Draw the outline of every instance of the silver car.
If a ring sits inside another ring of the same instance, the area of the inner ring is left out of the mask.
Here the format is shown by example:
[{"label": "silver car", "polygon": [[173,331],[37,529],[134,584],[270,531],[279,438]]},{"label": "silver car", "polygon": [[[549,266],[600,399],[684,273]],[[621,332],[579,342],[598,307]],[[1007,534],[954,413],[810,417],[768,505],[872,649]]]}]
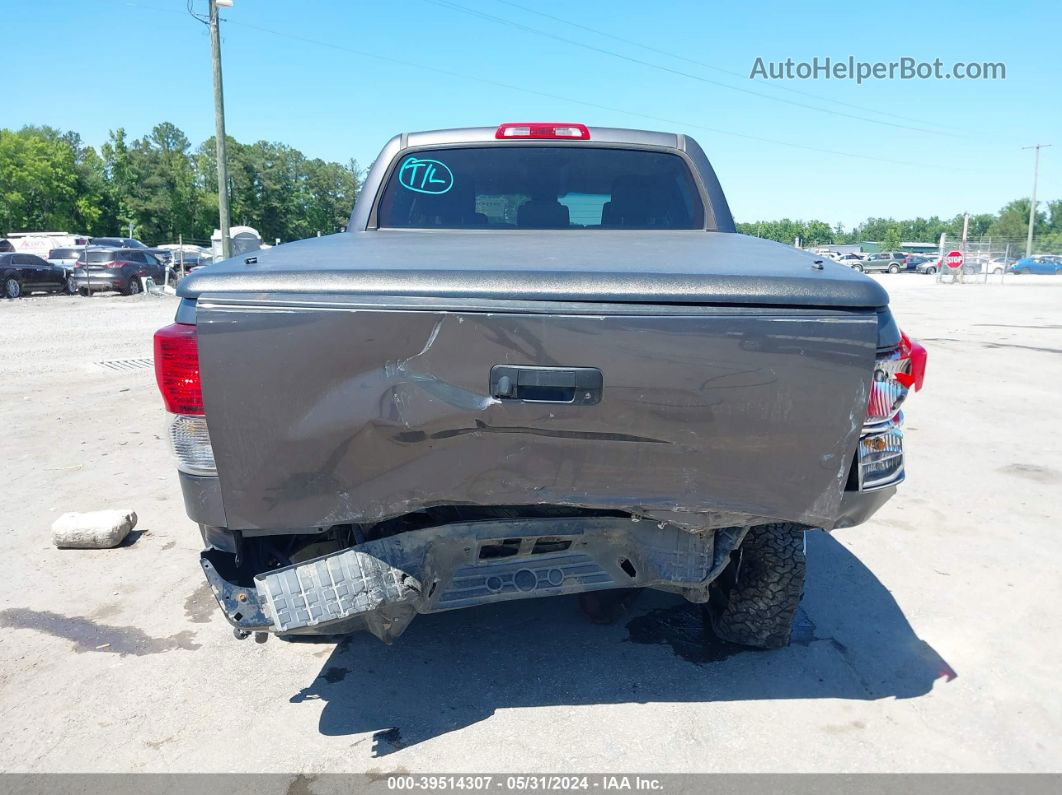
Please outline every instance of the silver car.
[{"label": "silver car", "polygon": [[52,249],[46,258],[49,264],[61,267],[64,269],[66,276],[64,291],[70,294],[77,292],[71,277],[78,259],[84,250],[86,246],[73,246],[60,248]]}]

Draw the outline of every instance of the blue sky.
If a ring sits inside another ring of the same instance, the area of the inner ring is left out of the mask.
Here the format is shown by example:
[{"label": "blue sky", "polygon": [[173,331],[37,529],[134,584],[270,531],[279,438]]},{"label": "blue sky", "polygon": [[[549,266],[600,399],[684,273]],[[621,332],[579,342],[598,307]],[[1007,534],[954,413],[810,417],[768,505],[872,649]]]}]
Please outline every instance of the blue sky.
[{"label": "blue sky", "polygon": [[[850,226],[869,216],[952,215],[961,211],[990,212],[1031,190],[1032,154],[1020,148],[1031,143],[1055,143],[1041,154],[1039,198],[1062,198],[1062,67],[1057,38],[1062,26],[1062,2],[956,2],[824,3],[579,0],[404,0],[395,3],[330,0],[239,0],[224,13],[223,53],[228,133],[242,141],[265,139],[291,144],[310,156],[368,164],[393,132],[518,121],[564,121],[687,132],[701,143],[718,171],[737,219],[814,218]],[[45,124],[76,130],[97,146],[119,125],[137,137],[161,120],[173,121],[197,144],[213,133],[208,30],[186,14],[186,0],[0,0],[4,28],[4,94],[0,127]],[[747,79],[755,60],[846,58],[866,61],[923,60],[1005,62],[1007,80],[872,81],[796,80],[774,83]]]}]

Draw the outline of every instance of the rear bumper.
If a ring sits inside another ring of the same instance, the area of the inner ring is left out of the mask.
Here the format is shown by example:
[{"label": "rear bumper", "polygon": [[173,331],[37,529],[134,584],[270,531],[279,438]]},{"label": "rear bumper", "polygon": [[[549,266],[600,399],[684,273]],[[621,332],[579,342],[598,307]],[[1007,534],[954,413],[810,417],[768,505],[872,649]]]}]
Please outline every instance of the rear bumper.
[{"label": "rear bumper", "polygon": [[79,289],[106,290],[120,290],[128,288],[128,280],[120,275],[116,276],[98,275],[93,274],[88,276],[78,275],[74,277],[74,284]]},{"label": "rear bumper", "polygon": [[842,529],[862,524],[871,518],[896,492],[896,485],[876,489],[870,492],[846,491],[842,498],[838,517],[832,529]]},{"label": "rear bumper", "polygon": [[295,634],[339,634],[366,629],[387,643],[402,633],[415,615],[497,602],[626,587],[647,587],[676,592],[695,602],[707,601],[709,584],[724,569],[747,528],[730,528],[700,533],[622,517],[523,519],[457,523],[403,533],[369,542],[305,562],[257,574],[248,585],[234,581],[231,554],[212,548],[201,553],[203,570],[229,622],[240,630]]},{"label": "rear bumper", "polygon": [[178,475],[187,515],[198,524],[216,527],[226,527],[228,523],[224,513],[220,481],[218,477],[192,475],[178,470]]}]

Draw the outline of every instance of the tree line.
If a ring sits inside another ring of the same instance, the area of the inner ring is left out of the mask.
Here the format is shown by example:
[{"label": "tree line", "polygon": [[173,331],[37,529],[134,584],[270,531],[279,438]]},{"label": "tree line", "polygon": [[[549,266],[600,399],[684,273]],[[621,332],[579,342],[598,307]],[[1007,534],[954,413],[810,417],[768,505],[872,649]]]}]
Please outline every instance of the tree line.
[{"label": "tree line", "polygon": [[[0,235],[15,231],[65,231],[96,236],[126,234],[131,223],[136,237],[152,244],[174,242],[179,238],[205,243],[218,225],[215,143],[213,136],[195,149],[182,131],[170,122],[162,122],[141,138],[131,140],[123,128],[113,130],[99,151],[84,143],[77,132],[30,126],[17,130],[0,129]],[[337,231],[346,225],[359,187],[361,173],[354,159],[345,164],[309,158],[293,147],[266,141],[244,144],[227,137],[231,222],[255,227],[265,241],[298,239]]]},{"label": "tree line", "polygon": [[[888,218],[870,218],[849,230],[839,223],[833,226],[821,220],[805,221],[787,219],[736,224],[739,232],[790,244],[798,237],[803,246],[838,244],[854,244],[866,241],[881,242],[883,250],[896,250],[905,241],[936,242],[944,233],[951,242],[962,239],[964,216],[960,214],[946,220],[936,216],[903,220]],[[976,214],[969,217],[968,240],[995,239],[1023,247],[1027,236],[1030,200],[1023,198],[1009,202],[997,213]],[[1046,209],[1037,211],[1034,230],[1037,253],[1062,253],[1062,198],[1045,202]]]},{"label": "tree line", "polygon": [[[31,125],[16,131],[0,128],[0,234],[16,231],[65,231],[99,236],[125,234],[132,223],[136,236],[152,244],[184,240],[207,242],[217,225],[216,157],[213,136],[194,149],[184,132],[170,122],[162,122],[141,138],[130,140],[123,128],[113,130],[99,151],[83,142],[78,133]],[[277,238],[287,241],[340,230],[346,224],[360,184],[360,169],[353,159],[345,164],[309,158],[293,147],[265,140],[245,145],[229,137],[227,141],[231,223],[253,226],[268,243]],[[740,232],[792,244],[797,237],[806,246],[876,241],[886,250],[898,249],[902,241],[935,242],[943,232],[953,241],[962,238],[963,215],[944,220],[936,216],[910,219],[870,218],[847,231],[841,224],[787,219],[736,224]],[[997,213],[970,215],[968,235],[972,239],[991,238],[1024,242],[1028,227],[1029,199],[1015,199]],[[1038,252],[1062,253],[1062,199],[1056,199],[1037,212],[1036,235]]]}]

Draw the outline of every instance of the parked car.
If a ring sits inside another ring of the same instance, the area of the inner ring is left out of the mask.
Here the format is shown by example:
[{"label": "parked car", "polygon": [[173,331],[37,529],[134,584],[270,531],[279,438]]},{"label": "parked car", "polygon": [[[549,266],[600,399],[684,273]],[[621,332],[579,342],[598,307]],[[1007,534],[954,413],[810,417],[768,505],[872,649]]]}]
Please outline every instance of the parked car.
[{"label": "parked car", "polygon": [[981,254],[967,254],[964,258],[962,269],[963,274],[970,275],[983,274],[986,270],[990,259],[987,255]]},{"label": "parked car", "polygon": [[855,270],[862,272],[883,272],[898,273],[906,268],[906,261],[907,255],[901,252],[881,252],[868,255],[865,259],[859,262],[852,262],[851,267]]},{"label": "parked car", "polygon": [[50,263],[42,258],[32,254],[16,252],[0,253],[0,282],[4,297],[12,299],[35,292],[60,292],[68,289],[68,278],[64,268]]},{"label": "parked car", "polygon": [[918,273],[927,274],[934,274],[941,270],[943,266],[942,259],[938,256],[930,256],[924,261],[916,265],[916,269]]},{"label": "parked car", "polygon": [[936,258],[926,255],[908,255],[906,259],[906,265],[904,270],[908,272],[921,272],[918,267]]},{"label": "parked car", "polygon": [[167,265],[171,262],[173,254],[170,249],[159,247],[150,247],[135,238],[119,237],[100,237],[90,238],[89,245],[110,248],[128,248],[145,250],[155,256],[162,264]]},{"label": "parked car", "polygon": [[94,237],[89,239],[88,244],[90,246],[112,248],[118,249],[122,248],[143,249],[149,248],[146,244],[134,238],[126,237]]},{"label": "parked car", "polygon": [[866,254],[851,252],[849,253],[841,254],[833,258],[837,262],[848,265],[863,261],[866,257]]},{"label": "parked car", "polygon": [[1011,268],[1011,272],[1017,275],[1037,274],[1042,275],[1053,275],[1062,273],[1062,255],[1036,255],[1031,257],[1019,259]]},{"label": "parked car", "polygon": [[1006,258],[992,258],[986,263],[986,267],[989,272],[996,275],[1000,275],[1006,272],[1010,272],[1016,261],[1014,258],[1004,259]]},{"label": "parked car", "polygon": [[57,248],[50,250],[47,259],[49,263],[63,268],[66,274],[67,282],[67,291],[71,293],[76,292],[72,277],[78,259],[84,250],[86,246],[76,246],[65,248]]},{"label": "parked car", "polygon": [[[185,273],[189,273],[199,269],[211,263],[212,259],[209,255],[203,254],[185,253],[183,257],[183,266]],[[175,270],[179,270],[182,266],[182,262],[179,256],[173,260],[172,266]]]},{"label": "parked car", "polygon": [[87,248],[78,260],[74,275],[75,289],[85,297],[96,291],[116,290],[126,295],[133,295],[142,291],[141,278],[151,277],[157,284],[162,284],[165,276],[164,266],[150,253],[142,249],[128,248],[111,249],[105,248]]},{"label": "parked car", "polygon": [[625,587],[661,588],[700,604],[719,637],[753,647],[785,646],[803,589],[805,530],[859,525],[889,499],[904,476],[901,401],[924,380],[925,350],[899,332],[882,285],[849,268],[778,243],[739,234],[714,170],[690,136],[577,125],[521,124],[395,135],[368,173],[347,231],[237,256],[198,271],[180,283],[176,322],[155,334],[155,363],[187,512],[205,539],[200,565],[236,637],[369,632],[389,642],[418,614],[511,600]]}]

